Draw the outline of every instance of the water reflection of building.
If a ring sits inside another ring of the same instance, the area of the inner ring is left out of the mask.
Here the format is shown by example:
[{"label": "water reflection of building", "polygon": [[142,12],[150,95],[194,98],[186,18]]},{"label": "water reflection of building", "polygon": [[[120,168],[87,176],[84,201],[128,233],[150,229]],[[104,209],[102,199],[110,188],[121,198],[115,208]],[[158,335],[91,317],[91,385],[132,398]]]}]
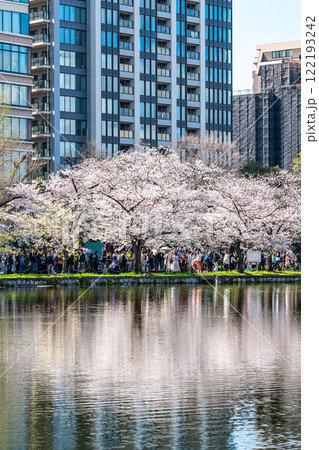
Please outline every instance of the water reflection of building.
[{"label": "water reflection of building", "polygon": [[[3,383],[1,388],[2,407],[15,413],[10,422],[20,420],[15,408],[16,398],[3,392],[23,391],[24,418],[30,433],[24,439],[35,447],[52,442],[65,448],[91,443],[106,448],[129,445],[154,447],[159,446],[196,448],[199,442],[209,448],[231,448],[232,443],[240,438],[240,424],[246,421],[252,431],[256,429],[257,444],[277,444],[278,437],[267,431],[267,425],[281,426],[276,414],[284,413],[291,405],[299,402],[298,389],[291,393],[291,386],[298,387],[298,381],[289,366],[256,332],[246,321],[246,319],[295,364],[299,365],[299,313],[295,304],[295,287],[265,285],[260,287],[222,287],[220,291],[227,294],[227,302],[208,286],[186,288],[182,286],[171,287],[115,288],[90,290],[83,301],[76,303],[25,359],[13,374],[11,387]],[[32,294],[27,290],[15,295],[15,303],[6,299],[7,293],[1,291],[2,316],[10,316],[14,307],[17,320],[6,323],[7,353],[13,348],[22,348],[30,342],[75,299],[78,291],[64,290]],[[289,440],[298,427],[298,408],[295,408],[291,423],[282,439]],[[7,364],[5,353],[1,351],[1,367]],[[245,319],[235,312],[232,306],[236,308]],[[46,427],[47,441],[42,435]],[[187,302],[187,308],[178,305]],[[202,305],[198,309],[199,297]]]}]

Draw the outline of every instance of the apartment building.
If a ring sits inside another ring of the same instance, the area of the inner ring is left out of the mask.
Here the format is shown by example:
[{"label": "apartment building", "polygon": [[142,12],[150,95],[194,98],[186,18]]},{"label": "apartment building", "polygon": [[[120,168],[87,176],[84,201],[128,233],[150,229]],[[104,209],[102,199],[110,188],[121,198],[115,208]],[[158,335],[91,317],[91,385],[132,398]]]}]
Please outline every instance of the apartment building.
[{"label": "apartment building", "polygon": [[50,158],[50,170],[56,170],[83,151],[88,141],[94,141],[106,155],[111,156],[138,144],[141,140],[152,146],[168,146],[185,134],[211,133],[224,142],[231,140],[232,120],[231,107],[232,93],[232,1],[210,0],[120,0],[109,2],[98,0],[30,0],[30,32],[33,38],[32,65],[34,84],[32,91],[32,102],[35,110],[32,131],[32,136],[40,156]]},{"label": "apartment building", "polygon": [[253,82],[252,91],[236,94],[233,98],[233,140],[236,141],[242,164],[250,160],[256,160],[263,166],[273,167],[277,166],[290,171],[294,160],[301,151],[301,46],[300,41],[293,41],[257,46],[259,54],[253,63],[257,66],[253,73]]},{"label": "apartment building", "polygon": [[31,70],[31,57],[32,39],[29,35],[29,7],[28,0],[0,0],[0,92],[2,104],[7,105],[4,110],[7,117],[4,124],[5,130],[1,131],[20,141],[16,148],[12,148],[12,155],[13,159],[18,157],[17,152],[25,151],[27,149],[32,149],[31,134],[31,127],[32,111],[30,106],[32,81]]}]

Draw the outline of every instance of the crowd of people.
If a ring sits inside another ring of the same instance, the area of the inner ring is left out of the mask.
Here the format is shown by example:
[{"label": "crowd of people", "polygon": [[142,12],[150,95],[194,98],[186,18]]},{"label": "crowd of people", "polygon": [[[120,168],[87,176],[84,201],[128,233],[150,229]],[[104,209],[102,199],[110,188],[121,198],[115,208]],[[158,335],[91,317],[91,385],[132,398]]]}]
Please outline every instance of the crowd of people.
[{"label": "crowd of people", "polygon": [[[93,252],[82,248],[79,252],[72,254],[67,254],[63,256],[56,251],[34,250],[27,252],[14,252],[0,255],[0,273],[5,274],[19,273],[24,274],[33,274],[88,273],[102,274],[107,272],[112,273],[128,272],[133,271],[135,258],[133,254],[123,251],[103,251],[100,257],[97,251]],[[187,272],[206,273],[222,271],[232,271],[236,270],[238,259],[236,252],[211,250],[203,251],[188,251],[180,249],[170,249],[166,248],[154,251],[144,249],[141,254],[142,272],[161,272],[174,273]],[[272,270],[277,271],[284,271],[301,270],[301,258],[300,253],[295,254],[291,251],[284,252],[277,250],[272,253]],[[266,266],[265,254],[261,253],[261,260],[258,266],[249,262],[247,258],[247,252],[243,251],[242,256],[244,270],[250,271],[255,270],[265,270]]]}]

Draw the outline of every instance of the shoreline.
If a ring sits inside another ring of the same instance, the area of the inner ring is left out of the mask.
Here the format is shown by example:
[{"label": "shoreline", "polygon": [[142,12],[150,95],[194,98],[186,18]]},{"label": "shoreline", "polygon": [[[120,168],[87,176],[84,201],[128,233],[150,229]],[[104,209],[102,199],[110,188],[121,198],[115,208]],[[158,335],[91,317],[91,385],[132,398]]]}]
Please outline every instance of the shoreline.
[{"label": "shoreline", "polygon": [[8,276],[0,275],[0,288],[39,287],[79,286],[90,286],[94,285],[101,286],[105,286],[117,284],[124,285],[167,284],[206,284],[210,283],[216,286],[220,285],[249,284],[280,283],[301,283],[301,274],[292,272],[287,274],[265,273],[261,272],[260,274],[222,274],[153,274],[131,275],[126,274],[108,275],[81,274],[67,275],[20,275]]}]

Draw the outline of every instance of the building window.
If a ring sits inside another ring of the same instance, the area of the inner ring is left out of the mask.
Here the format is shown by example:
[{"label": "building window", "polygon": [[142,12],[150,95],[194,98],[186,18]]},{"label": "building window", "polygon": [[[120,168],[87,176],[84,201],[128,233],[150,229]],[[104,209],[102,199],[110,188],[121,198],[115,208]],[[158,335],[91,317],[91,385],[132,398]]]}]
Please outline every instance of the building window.
[{"label": "building window", "polygon": [[0,10],[0,31],[19,34],[29,35],[29,14]]},{"label": "building window", "polygon": [[28,72],[28,49],[25,47],[14,45],[0,43],[0,70],[2,71],[27,74]]},{"label": "building window", "polygon": [[1,102],[8,105],[15,106],[21,106],[28,107],[28,90],[27,86],[16,85],[12,85],[0,83],[0,92]]}]

